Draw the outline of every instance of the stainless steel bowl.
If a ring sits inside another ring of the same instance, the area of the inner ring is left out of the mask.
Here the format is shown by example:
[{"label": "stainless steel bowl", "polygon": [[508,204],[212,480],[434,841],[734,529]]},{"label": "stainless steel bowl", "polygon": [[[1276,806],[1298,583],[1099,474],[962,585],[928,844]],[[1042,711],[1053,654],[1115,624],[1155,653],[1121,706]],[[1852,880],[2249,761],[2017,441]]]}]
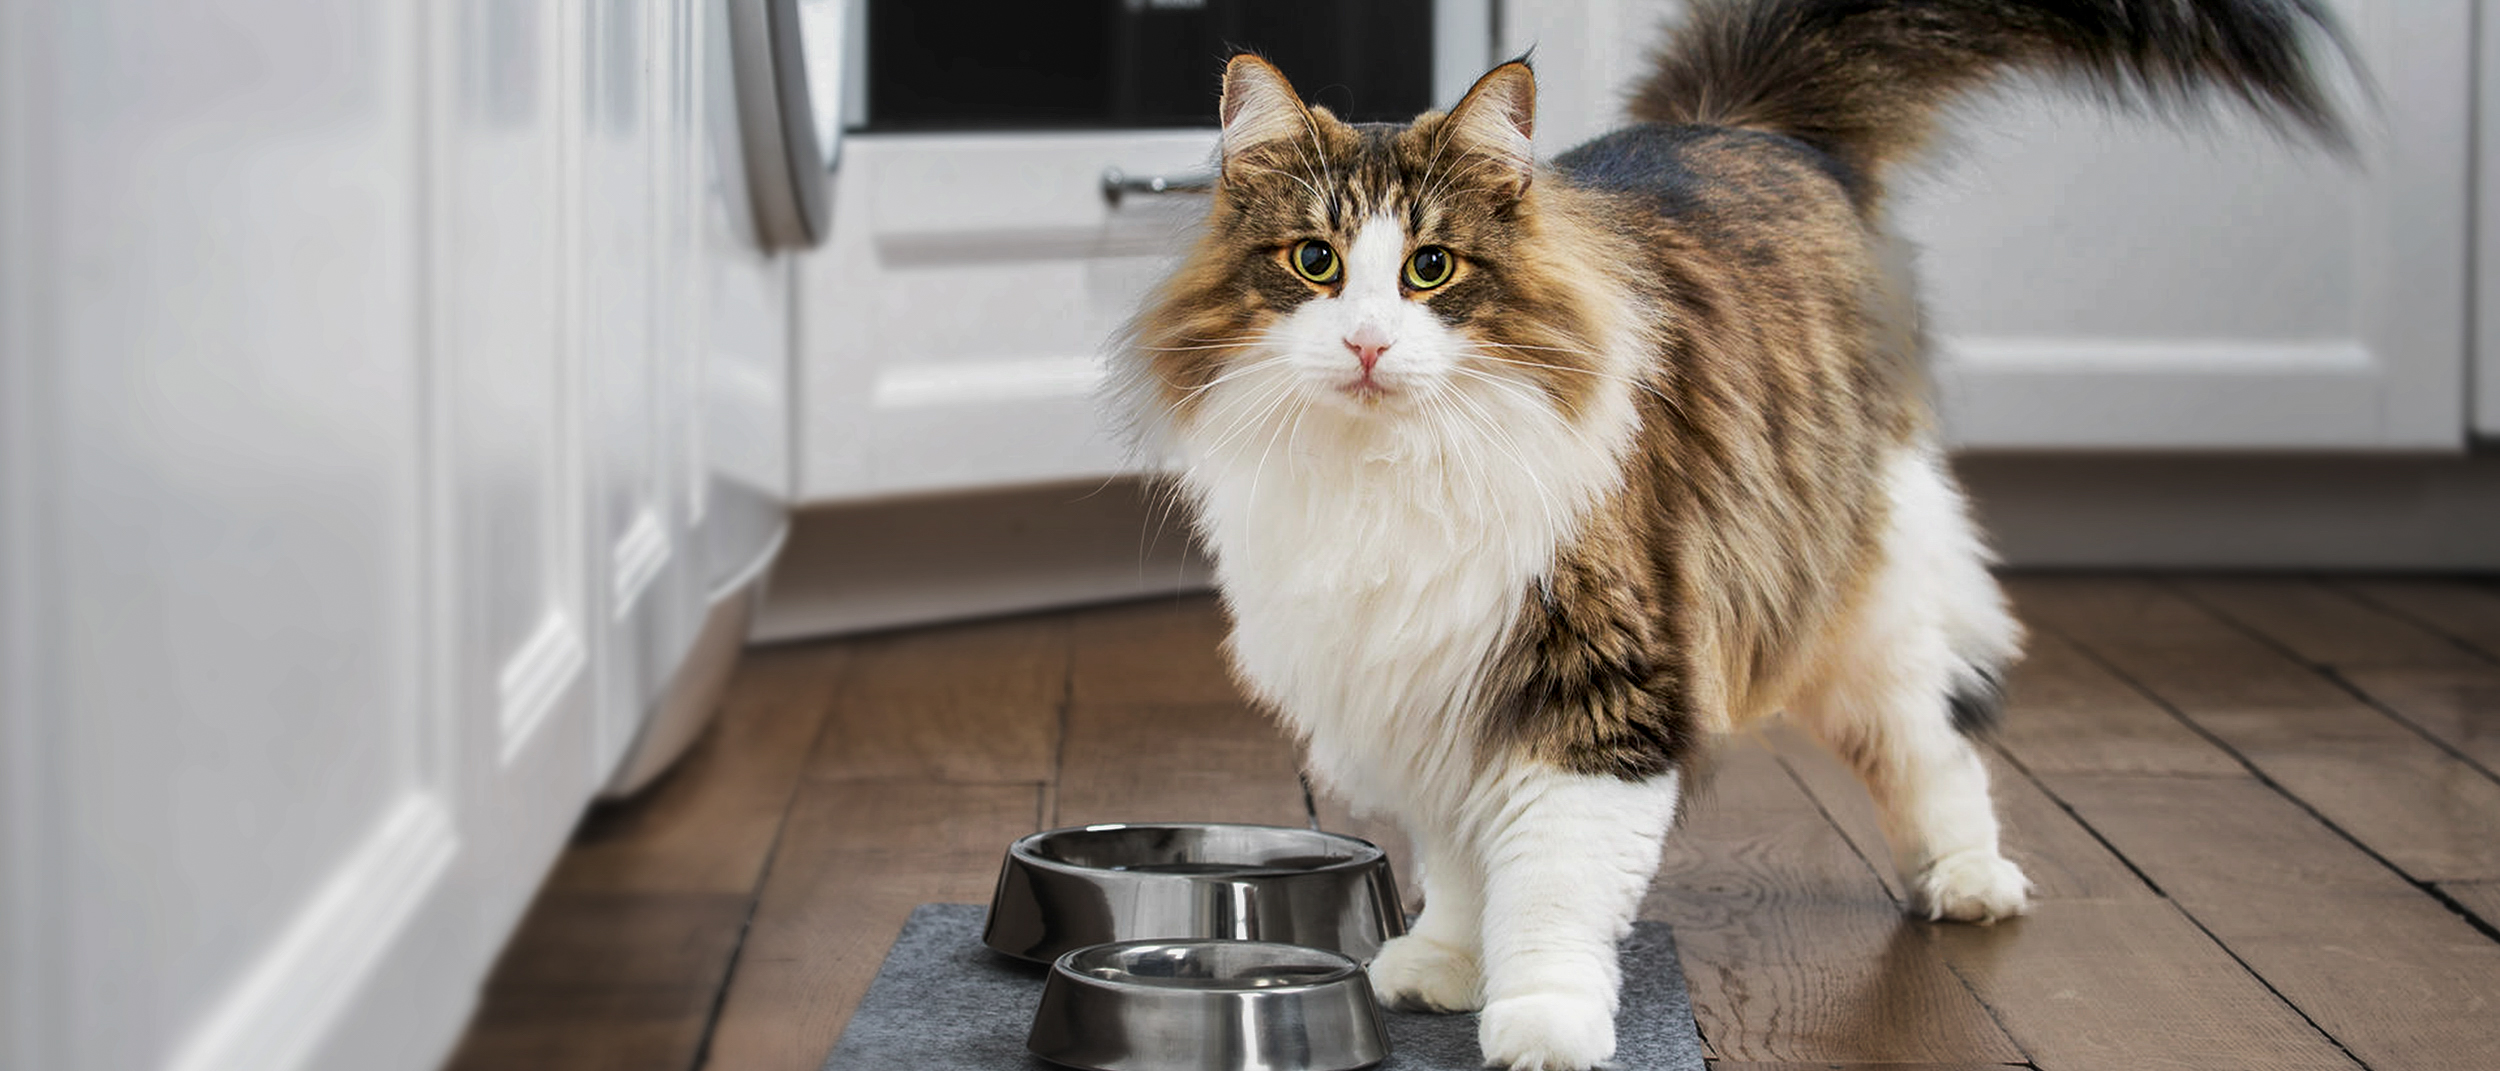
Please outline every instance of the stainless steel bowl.
[{"label": "stainless steel bowl", "polygon": [[1080,949],[1059,957],[1052,969],[1026,1045],[1034,1055],[1062,1064],[1101,1071],[1348,1071],[1378,1063],[1390,1053],[1386,1030],[1362,967],[1344,954],[1265,941],[1126,941]]},{"label": "stainless steel bowl", "polygon": [[1248,825],[1167,823],[1087,826],[1033,834],[1014,843],[1006,855],[983,937],[993,950],[1046,963],[1074,949],[1115,941],[1210,938],[1278,942],[1330,950],[1367,961],[1384,941],[1405,931],[1390,862],[1378,847],[1357,838],[1305,829]]}]

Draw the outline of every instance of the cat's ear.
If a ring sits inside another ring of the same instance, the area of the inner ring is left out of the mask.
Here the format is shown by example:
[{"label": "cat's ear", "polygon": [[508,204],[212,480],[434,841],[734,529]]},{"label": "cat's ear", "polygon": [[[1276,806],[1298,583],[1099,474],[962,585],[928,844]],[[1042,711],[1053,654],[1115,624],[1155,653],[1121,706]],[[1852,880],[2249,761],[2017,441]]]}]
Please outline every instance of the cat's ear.
[{"label": "cat's ear", "polygon": [[1494,160],[1504,168],[1503,176],[1523,192],[1533,178],[1534,165],[1531,144],[1534,119],[1535,81],[1528,63],[1522,59],[1503,63],[1481,77],[1448,115],[1449,130],[1458,143]]},{"label": "cat's ear", "polygon": [[1221,153],[1228,172],[1234,160],[1257,147],[1283,139],[1304,136],[1311,120],[1293,87],[1276,67],[1256,56],[1246,53],[1235,56],[1226,66],[1219,112],[1221,127]]}]

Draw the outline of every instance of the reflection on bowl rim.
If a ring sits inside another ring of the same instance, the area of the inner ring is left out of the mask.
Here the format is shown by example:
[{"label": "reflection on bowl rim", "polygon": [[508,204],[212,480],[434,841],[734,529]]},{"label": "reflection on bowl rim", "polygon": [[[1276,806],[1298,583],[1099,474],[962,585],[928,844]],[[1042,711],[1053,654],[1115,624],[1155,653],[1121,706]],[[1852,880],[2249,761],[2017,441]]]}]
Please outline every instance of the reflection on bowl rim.
[{"label": "reflection on bowl rim", "polygon": [[[1139,877],[1193,881],[1237,879],[1241,877],[1279,877],[1300,874],[1322,874],[1365,867],[1387,859],[1385,850],[1365,839],[1351,835],[1301,827],[1219,822],[1137,822],[1129,823],[1103,823],[1065,827],[1028,834],[1010,844],[1010,857],[1038,866],[1072,874],[1117,873]],[[1240,829],[1297,834],[1345,844],[1355,850],[1349,857],[1319,866],[1276,867],[1243,863],[1237,876],[1214,870],[1184,873],[1124,869],[1075,863],[1039,854],[1034,848],[1043,842],[1069,834],[1134,830],[1207,830],[1211,829]]]},{"label": "reflection on bowl rim", "polygon": [[[1256,994],[1287,994],[1307,992],[1358,982],[1369,988],[1367,972],[1359,961],[1333,950],[1280,942],[1198,938],[1194,939],[1142,939],[1090,945],[1066,951],[1053,962],[1052,971],[1056,977],[1116,993],[1180,993],[1225,996]],[[1278,951],[1334,969],[1326,978],[1266,987],[1230,986],[1181,987],[1117,981],[1096,975],[1076,964],[1079,957],[1116,955],[1159,946],[1183,947],[1200,946],[1254,946]]]}]

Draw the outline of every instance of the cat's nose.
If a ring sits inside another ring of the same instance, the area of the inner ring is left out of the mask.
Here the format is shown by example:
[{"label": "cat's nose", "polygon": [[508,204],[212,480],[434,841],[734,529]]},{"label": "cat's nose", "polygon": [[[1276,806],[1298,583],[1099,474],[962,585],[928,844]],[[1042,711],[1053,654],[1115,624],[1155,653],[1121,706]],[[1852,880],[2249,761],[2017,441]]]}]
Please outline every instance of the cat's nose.
[{"label": "cat's nose", "polygon": [[1381,357],[1392,343],[1384,332],[1373,326],[1365,325],[1343,339],[1344,345],[1354,353],[1365,373],[1370,373]]}]

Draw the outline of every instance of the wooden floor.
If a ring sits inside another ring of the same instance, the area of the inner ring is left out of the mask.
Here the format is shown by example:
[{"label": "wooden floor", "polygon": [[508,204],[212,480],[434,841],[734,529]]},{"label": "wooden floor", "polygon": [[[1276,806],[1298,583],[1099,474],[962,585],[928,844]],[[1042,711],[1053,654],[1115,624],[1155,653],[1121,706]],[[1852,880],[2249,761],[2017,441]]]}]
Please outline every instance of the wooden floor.
[{"label": "wooden floor", "polygon": [[[1645,912],[1674,925],[1704,1040],[1726,1070],[1813,1067],[2119,1069],[2500,1069],[2500,587],[2473,581],[2016,576],[2010,583],[2034,637],[1991,759],[2010,850],[2039,884],[2034,915],[1988,929],[1909,922],[1863,793],[1844,771],[1782,730],[1733,744],[1677,834]],[[461,1071],[814,1071],[913,904],[986,901],[1005,844],[1039,827],[1130,818],[1300,822],[1295,753],[1229,686],[1215,651],[1222,626],[1211,599],[1187,598],[750,652],[707,739],[647,797],[590,815],[499,966],[453,1065]],[[1380,834],[1332,809],[1334,827]]]}]

